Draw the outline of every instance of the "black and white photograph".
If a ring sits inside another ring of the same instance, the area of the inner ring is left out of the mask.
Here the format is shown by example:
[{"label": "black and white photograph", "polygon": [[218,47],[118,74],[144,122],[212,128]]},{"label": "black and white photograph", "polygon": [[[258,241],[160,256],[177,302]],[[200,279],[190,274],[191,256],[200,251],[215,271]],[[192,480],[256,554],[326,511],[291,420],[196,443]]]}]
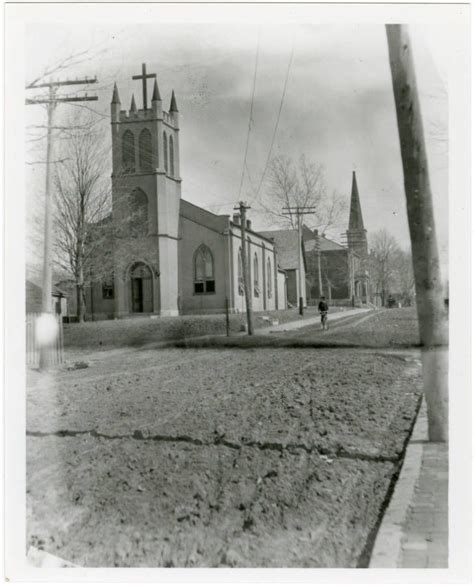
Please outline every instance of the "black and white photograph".
[{"label": "black and white photograph", "polygon": [[151,573],[136,576],[137,582],[185,571],[232,572],[234,577],[294,577],[333,581],[324,571],[347,570],[347,581],[405,582],[402,571],[415,582],[468,582],[471,565],[471,535],[470,256],[470,6],[465,4],[125,4],[111,3],[9,4],[5,11],[5,285],[5,372],[6,578],[13,580],[120,578],[123,571]]}]

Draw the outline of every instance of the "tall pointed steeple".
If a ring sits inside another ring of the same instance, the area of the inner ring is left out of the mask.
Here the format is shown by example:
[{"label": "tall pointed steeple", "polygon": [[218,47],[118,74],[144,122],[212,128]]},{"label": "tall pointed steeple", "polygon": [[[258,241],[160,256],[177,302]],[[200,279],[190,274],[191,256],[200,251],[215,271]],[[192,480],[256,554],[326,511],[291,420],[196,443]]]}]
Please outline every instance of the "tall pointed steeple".
[{"label": "tall pointed steeple", "polygon": [[118,90],[116,83],[114,83],[113,94],[111,104],[110,106],[111,110],[111,122],[114,123],[118,122],[120,117],[120,113],[121,105]]},{"label": "tall pointed steeple", "polygon": [[356,172],[353,170],[352,181],[351,200],[350,207],[349,230],[364,230],[364,226],[360,202],[358,189],[356,176]]},{"label": "tall pointed steeple", "polygon": [[154,85],[152,98],[152,102],[161,100],[161,98],[158,86],[156,79],[155,80]]},{"label": "tall pointed steeple", "polygon": [[178,112],[174,90],[173,89],[172,94],[171,101],[169,111],[172,112]]},{"label": "tall pointed steeple", "polygon": [[137,111],[137,109],[135,101],[134,94],[132,94],[131,106],[130,107],[130,112],[136,113]]},{"label": "tall pointed steeple", "polygon": [[114,86],[112,100],[111,104],[120,104],[120,100],[118,90],[116,83],[114,83]]},{"label": "tall pointed steeple", "polygon": [[347,233],[347,243],[349,248],[358,254],[361,258],[365,258],[368,253],[367,232],[364,227],[361,207],[355,170],[353,171],[352,178],[352,183],[350,209],[349,222]]}]

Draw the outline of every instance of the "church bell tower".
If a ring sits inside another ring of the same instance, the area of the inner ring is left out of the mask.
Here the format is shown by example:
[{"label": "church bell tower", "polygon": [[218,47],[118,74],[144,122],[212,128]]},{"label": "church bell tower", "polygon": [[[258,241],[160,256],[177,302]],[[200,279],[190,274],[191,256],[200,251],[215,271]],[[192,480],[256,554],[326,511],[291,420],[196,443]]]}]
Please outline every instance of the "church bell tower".
[{"label": "church bell tower", "polygon": [[[112,194],[113,216],[119,227],[120,237],[116,241],[114,253],[115,277],[115,315],[120,316],[138,313],[169,315],[178,315],[178,232],[181,189],[179,146],[179,115],[175,95],[173,90],[168,113],[164,110],[155,74],[147,74],[146,65],[142,63],[142,73],[131,78],[142,82],[143,107],[138,110],[133,94],[129,111],[122,110],[117,86],[115,83],[111,104],[112,152]],[[149,79],[155,79],[150,104],[147,95],[147,84]]]}]

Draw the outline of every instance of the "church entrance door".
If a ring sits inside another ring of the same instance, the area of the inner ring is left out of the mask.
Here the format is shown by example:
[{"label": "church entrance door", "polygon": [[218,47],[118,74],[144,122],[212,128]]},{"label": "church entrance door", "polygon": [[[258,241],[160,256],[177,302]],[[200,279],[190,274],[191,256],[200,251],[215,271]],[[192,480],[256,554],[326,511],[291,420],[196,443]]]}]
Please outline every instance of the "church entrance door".
[{"label": "church entrance door", "polygon": [[134,313],[149,313],[153,312],[153,286],[151,269],[143,263],[137,263],[132,267],[130,275],[131,293],[131,311]]}]

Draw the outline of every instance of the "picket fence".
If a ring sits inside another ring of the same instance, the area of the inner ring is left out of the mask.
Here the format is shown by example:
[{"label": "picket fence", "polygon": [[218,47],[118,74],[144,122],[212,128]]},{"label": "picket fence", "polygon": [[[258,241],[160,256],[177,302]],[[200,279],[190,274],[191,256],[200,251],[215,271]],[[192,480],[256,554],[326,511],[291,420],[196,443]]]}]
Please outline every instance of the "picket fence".
[{"label": "picket fence", "polygon": [[[29,367],[39,367],[40,352],[38,346],[36,338],[36,321],[42,315],[39,313],[28,313],[26,317],[26,362]],[[55,317],[58,325],[58,336],[56,340],[50,347],[52,365],[60,365],[63,361],[64,355],[63,350],[64,346],[63,331],[63,326],[62,315],[56,313]]]}]

